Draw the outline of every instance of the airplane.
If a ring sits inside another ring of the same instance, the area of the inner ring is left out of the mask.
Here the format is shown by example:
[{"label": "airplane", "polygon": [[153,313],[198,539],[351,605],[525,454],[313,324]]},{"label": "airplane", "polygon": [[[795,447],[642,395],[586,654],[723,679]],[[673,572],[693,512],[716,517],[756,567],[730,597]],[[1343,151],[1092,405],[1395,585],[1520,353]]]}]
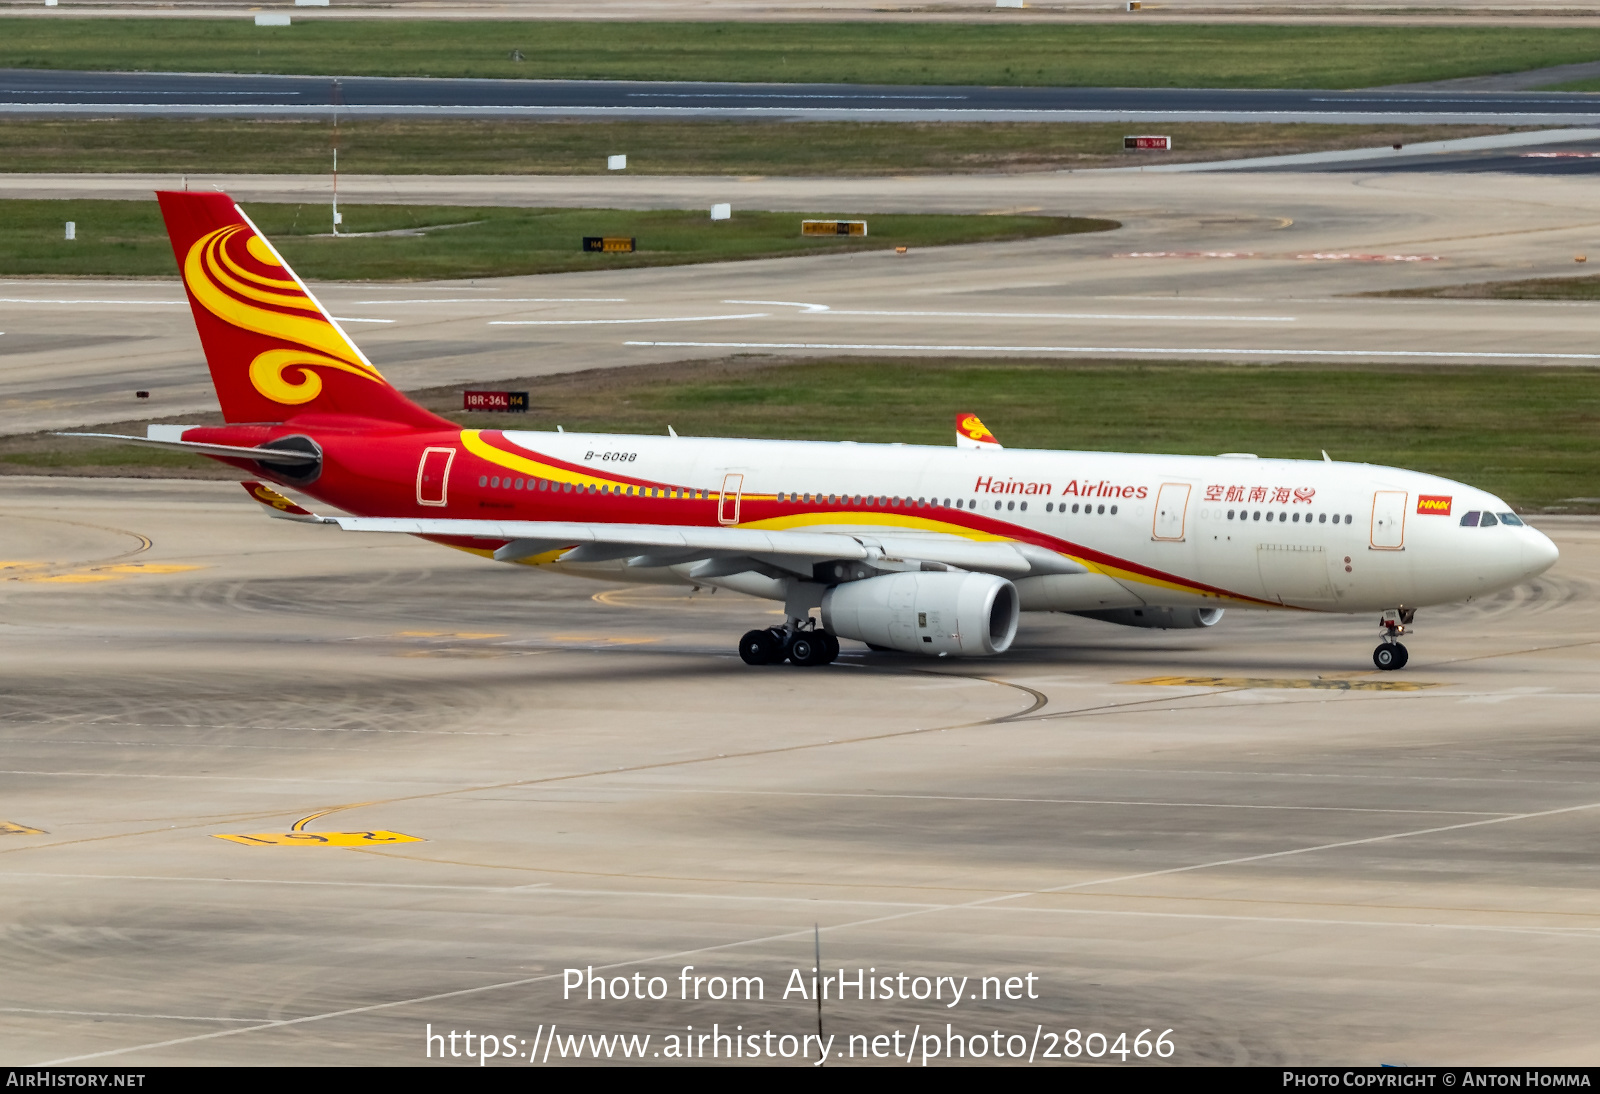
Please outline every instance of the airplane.
[{"label": "airplane", "polygon": [[[649,436],[462,428],[414,403],[389,384],[232,199],[221,193],[157,193],[226,424],[216,427],[152,425],[146,438],[78,433],[206,455],[245,473],[245,488],[271,515],[358,532],[406,533],[498,562],[607,580],[729,589],[784,604],[784,623],[745,632],[737,648],[746,664],[824,665],[838,657],[842,637],[887,650],[938,657],[1003,655],[1016,637],[1021,612],[1059,612],[1135,628],[1213,627],[1228,609],[1379,615],[1378,670],[1401,670],[1409,659],[1402,642],[1418,608],[1479,598],[1533,578],[1557,561],[1557,547],[1490,493],[1440,477],[1384,466],[1317,460],[1005,449],[974,413],[957,414],[957,446]],[[322,516],[292,500],[283,488],[351,514]]]}]

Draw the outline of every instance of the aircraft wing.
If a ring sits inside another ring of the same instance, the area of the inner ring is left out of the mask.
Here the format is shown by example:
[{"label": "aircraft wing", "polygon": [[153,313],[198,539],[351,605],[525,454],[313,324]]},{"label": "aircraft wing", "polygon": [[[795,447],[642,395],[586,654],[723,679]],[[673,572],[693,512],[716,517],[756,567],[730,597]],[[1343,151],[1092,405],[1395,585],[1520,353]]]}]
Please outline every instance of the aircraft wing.
[{"label": "aircraft wing", "polygon": [[509,561],[569,546],[558,560],[577,563],[629,558],[642,565],[674,565],[705,560],[744,558],[776,562],[791,570],[799,562],[807,573],[814,562],[857,561],[912,564],[925,562],[1014,577],[1043,573],[1082,573],[1086,569],[1056,552],[1027,544],[999,541],[977,541],[939,534],[905,535],[674,525],[620,524],[558,521],[502,521],[471,519],[357,517],[339,516],[320,518],[347,531],[383,532],[507,541],[495,553],[496,560]]}]

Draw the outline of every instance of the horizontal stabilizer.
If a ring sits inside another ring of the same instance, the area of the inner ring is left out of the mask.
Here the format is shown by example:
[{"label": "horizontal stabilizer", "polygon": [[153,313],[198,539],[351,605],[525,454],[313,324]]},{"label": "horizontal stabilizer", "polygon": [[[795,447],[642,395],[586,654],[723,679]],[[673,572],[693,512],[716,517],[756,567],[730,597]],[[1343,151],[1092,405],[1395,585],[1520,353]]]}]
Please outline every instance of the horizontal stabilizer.
[{"label": "horizontal stabilizer", "polygon": [[320,516],[304,508],[270,486],[258,481],[245,481],[240,484],[253,499],[260,503],[271,517],[306,523],[332,523],[329,519]]},{"label": "horizontal stabilizer", "polygon": [[61,432],[53,435],[61,436],[91,438],[210,456],[267,461],[276,464],[316,463],[322,458],[318,453],[277,448],[246,447],[175,440],[160,440],[143,437],[97,433]]}]

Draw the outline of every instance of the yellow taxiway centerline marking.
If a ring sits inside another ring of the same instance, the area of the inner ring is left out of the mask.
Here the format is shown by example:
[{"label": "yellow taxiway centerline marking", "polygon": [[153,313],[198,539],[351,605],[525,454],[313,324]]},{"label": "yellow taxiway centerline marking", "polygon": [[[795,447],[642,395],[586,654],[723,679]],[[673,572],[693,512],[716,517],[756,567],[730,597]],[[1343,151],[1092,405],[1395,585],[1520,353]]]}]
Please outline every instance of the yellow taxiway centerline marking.
[{"label": "yellow taxiway centerline marking", "polygon": [[1373,681],[1318,678],[1259,678],[1192,676],[1163,676],[1119,683],[1126,685],[1208,687],[1255,689],[1299,689],[1379,691],[1416,691],[1441,686],[1437,683],[1387,680]]}]

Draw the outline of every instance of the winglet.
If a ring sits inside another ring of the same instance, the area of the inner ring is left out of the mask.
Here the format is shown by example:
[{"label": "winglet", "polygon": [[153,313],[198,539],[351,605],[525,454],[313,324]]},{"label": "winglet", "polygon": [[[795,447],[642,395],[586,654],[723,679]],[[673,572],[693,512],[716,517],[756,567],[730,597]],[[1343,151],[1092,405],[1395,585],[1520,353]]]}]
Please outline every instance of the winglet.
[{"label": "winglet", "polygon": [[958,448],[997,450],[1002,447],[994,436],[984,425],[974,412],[961,412],[956,415],[956,440]]},{"label": "winglet", "polygon": [[267,515],[276,518],[308,523],[330,523],[330,519],[319,516],[302,507],[270,486],[258,481],[245,481],[240,483],[250,496],[266,508]]}]

